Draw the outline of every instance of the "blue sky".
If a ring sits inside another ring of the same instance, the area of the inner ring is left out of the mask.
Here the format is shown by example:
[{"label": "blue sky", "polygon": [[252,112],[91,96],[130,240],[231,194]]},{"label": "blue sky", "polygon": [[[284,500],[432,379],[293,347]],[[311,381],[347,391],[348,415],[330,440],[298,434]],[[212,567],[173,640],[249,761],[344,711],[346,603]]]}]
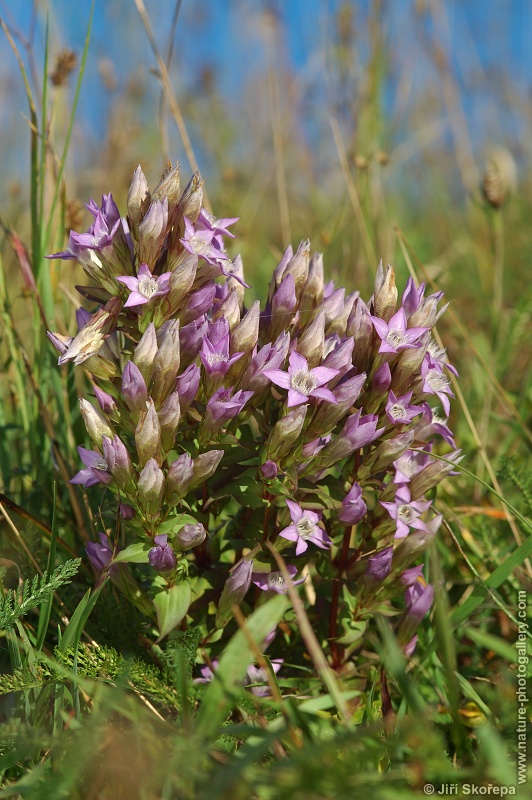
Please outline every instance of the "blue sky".
[{"label": "blue sky", "polygon": [[[327,93],[327,71],[333,44],[333,19],[343,0],[216,0],[183,0],[174,43],[174,82],[178,96],[197,85],[199,70],[207,65],[215,72],[217,84],[236,115],[250,85],[265,70],[264,8],[274,8],[282,24],[282,48],[275,58],[314,85],[314,103]],[[466,116],[473,142],[507,136],[516,143],[522,142],[528,130],[528,121],[515,115],[515,102],[507,108],[501,104],[500,81],[506,81],[513,94],[525,104],[530,102],[532,86],[532,3],[527,0],[447,0],[443,4],[449,31],[438,31],[449,48],[454,69],[463,92]],[[96,141],[105,134],[105,121],[114,95],[104,92],[99,68],[103,59],[108,59],[121,87],[134,74],[146,76],[154,61],[133,0],[96,0],[92,41],[77,119]],[[425,51],[419,48],[416,9],[422,4],[417,0],[395,0],[381,3],[386,12],[383,16],[383,34],[397,61],[412,59],[419,65],[414,74],[415,91],[439,91]],[[90,9],[90,0],[50,0],[40,3],[33,49],[38,64],[42,63],[42,33],[47,11],[50,21],[52,53],[63,43],[81,53]],[[0,80],[9,99],[3,98],[0,125],[3,141],[16,140],[24,124],[18,111],[26,112],[15,61],[3,36],[0,45]],[[145,0],[161,49],[165,49],[176,0]],[[32,3],[28,0],[0,1],[0,12],[7,22],[27,34]],[[353,8],[360,59],[364,61],[369,0],[354,0],[349,5]],[[156,112],[159,95],[156,78],[152,78],[153,104],[143,109],[148,118]],[[392,72],[384,96],[384,104],[392,105],[397,89]],[[307,120],[312,141],[312,107]],[[491,89],[497,83],[497,96]]]}]

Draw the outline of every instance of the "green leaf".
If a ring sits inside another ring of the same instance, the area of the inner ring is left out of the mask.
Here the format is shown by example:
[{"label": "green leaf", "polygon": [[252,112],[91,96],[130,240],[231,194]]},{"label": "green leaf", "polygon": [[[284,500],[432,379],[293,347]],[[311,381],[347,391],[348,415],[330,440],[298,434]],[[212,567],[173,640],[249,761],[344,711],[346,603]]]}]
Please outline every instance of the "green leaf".
[{"label": "green leaf", "polygon": [[74,612],[66,628],[61,640],[59,647],[61,652],[65,652],[71,647],[76,651],[85,625],[91,612],[95,605],[102,589],[105,583],[102,583],[96,590],[88,590],[79,603]]},{"label": "green leaf", "polygon": [[120,551],[113,560],[113,563],[148,563],[148,554],[153,546],[152,542],[142,541],[144,542],[137,542]]},{"label": "green leaf", "polygon": [[165,587],[158,590],[154,597],[154,604],[157,615],[157,620],[160,633],[159,637],[157,641],[161,640],[182,621],[187,612],[191,602],[191,588],[188,580],[170,587]]},{"label": "green leaf", "polygon": [[215,674],[204,695],[197,722],[197,732],[199,736],[208,737],[215,735],[219,726],[226,717],[233,706],[249,665],[253,661],[255,650],[250,647],[250,639],[261,652],[267,636],[277,625],[282,618],[288,606],[288,598],[279,594],[254,611],[246,621],[246,632],[240,628],[226,646]]}]

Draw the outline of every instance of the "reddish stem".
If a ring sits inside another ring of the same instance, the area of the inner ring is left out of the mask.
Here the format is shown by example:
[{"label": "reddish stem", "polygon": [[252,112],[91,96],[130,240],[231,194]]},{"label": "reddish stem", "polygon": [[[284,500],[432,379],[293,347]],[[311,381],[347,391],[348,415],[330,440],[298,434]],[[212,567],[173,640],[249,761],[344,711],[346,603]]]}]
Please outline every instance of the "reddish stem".
[{"label": "reddish stem", "polygon": [[337,574],[334,581],[329,620],[329,636],[333,663],[331,664],[335,669],[341,666],[345,650],[343,646],[336,641],[338,626],[338,614],[339,598],[343,574],[347,565],[350,542],[354,527],[350,527],[345,530],[341,549],[338,560]]}]

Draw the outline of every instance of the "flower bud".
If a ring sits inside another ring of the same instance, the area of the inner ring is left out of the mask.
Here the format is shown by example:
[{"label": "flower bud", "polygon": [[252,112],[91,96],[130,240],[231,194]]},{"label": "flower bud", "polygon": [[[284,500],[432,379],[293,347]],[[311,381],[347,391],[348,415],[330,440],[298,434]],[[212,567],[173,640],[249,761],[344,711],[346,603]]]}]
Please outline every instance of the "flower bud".
[{"label": "flower bud", "polygon": [[346,413],[353,405],[359,397],[364,385],[366,378],[365,372],[346,380],[336,386],[333,392],[337,400],[337,404],[327,403],[323,403],[316,411],[305,433],[305,439],[309,439],[329,433],[340,420],[344,417]]},{"label": "flower bud", "polygon": [[242,319],[233,329],[230,336],[230,354],[232,355],[236,352],[251,353],[257,343],[259,330],[260,310],[260,301],[255,301],[251,307],[246,313]]},{"label": "flower bud", "polygon": [[184,257],[176,266],[170,260],[167,267],[171,272],[169,280],[169,292],[166,299],[168,304],[168,313],[171,315],[177,311],[193,286],[197,271],[198,265],[198,256],[186,253]]},{"label": "flower bud", "polygon": [[240,321],[240,305],[237,291],[229,291],[227,296],[220,305],[213,317],[214,321],[220,318],[224,318],[228,323],[230,328],[232,329],[237,326]]},{"label": "flower bud", "polygon": [[339,520],[347,525],[355,525],[359,523],[367,513],[367,507],[362,497],[362,489],[358,483],[354,482],[349,492],[342,502],[342,507],[339,514]]},{"label": "flower bud", "polygon": [[141,412],[145,411],[147,398],[147,388],[142,373],[133,361],[128,361],[124,368],[122,379],[121,392],[124,400],[135,421],[137,421]]},{"label": "flower bud", "polygon": [[215,623],[217,627],[222,627],[227,621],[230,615],[231,606],[241,604],[250,586],[253,567],[253,560],[244,560],[234,567],[228,579],[226,580],[218,606],[218,611]]},{"label": "flower bud", "polygon": [[373,301],[374,311],[374,315],[388,322],[394,314],[396,307],[398,294],[395,282],[395,272],[394,267],[388,264],[385,270],[381,261],[378,268],[375,281]]},{"label": "flower bud", "polygon": [[101,446],[103,436],[113,437],[113,432],[106,419],[102,413],[93,407],[91,403],[84,399],[80,399],[80,408],[87,432],[92,441],[98,446]]},{"label": "flower bud", "polygon": [[93,389],[97,400],[99,404],[101,409],[104,413],[109,416],[116,415],[118,408],[115,399],[109,394],[105,392],[95,385],[93,383]]},{"label": "flower bud", "polygon": [[193,476],[190,485],[190,489],[194,488],[198,485],[208,480],[215,472],[224,454],[224,450],[210,450],[197,456],[194,460],[193,465]]},{"label": "flower bud", "polygon": [[260,468],[260,472],[262,477],[267,480],[271,480],[277,477],[279,470],[278,466],[276,462],[272,460],[267,460]]},{"label": "flower bud", "polygon": [[374,333],[374,329],[368,307],[359,296],[355,301],[347,323],[347,335],[353,337],[355,344],[353,356],[354,363],[361,372],[367,370],[371,356],[371,346]]},{"label": "flower bud", "polygon": [[148,398],[145,413],[142,415],[135,431],[135,441],[140,465],[142,466],[146,464],[148,460],[153,459],[159,464],[162,462],[161,443],[161,434],[159,421],[152,398]]},{"label": "flower bud", "polygon": [[344,308],[345,288],[341,288],[334,291],[320,303],[318,308],[324,310],[326,319],[325,324],[326,330],[338,315],[340,315]]},{"label": "flower bud", "polygon": [[168,211],[170,217],[173,210],[178,204],[180,197],[180,181],[179,166],[177,163],[175,168],[171,168],[171,162],[169,162],[167,167],[163,173],[160,181],[157,186],[153,191],[151,197],[152,201],[162,201],[166,198],[168,202]]},{"label": "flower bud", "polygon": [[133,475],[133,469],[131,459],[127,449],[119,437],[116,435],[111,439],[106,436],[102,438],[102,449],[110,471],[119,488],[130,493],[134,488],[132,479]]},{"label": "flower bud", "polygon": [[304,331],[298,339],[297,346],[297,351],[307,359],[309,370],[321,364],[324,350],[325,332],[325,312],[321,309]]},{"label": "flower bud", "polygon": [[187,494],[193,474],[193,461],[189,453],[185,452],[178,457],[171,465],[167,477],[167,494],[169,505],[175,505]]},{"label": "flower bud", "polygon": [[197,364],[192,364],[176,379],[176,386],[179,397],[181,413],[183,417],[190,405],[195,398],[199,387],[201,372]]},{"label": "flower bud", "polygon": [[173,448],[175,440],[175,436],[180,419],[181,414],[180,409],[180,404],[178,392],[174,391],[168,397],[158,414],[161,432],[161,440],[163,452],[167,453]]},{"label": "flower bud", "polygon": [[[207,333],[209,326],[205,316],[203,315],[184,326],[181,327],[179,333],[181,360],[182,367],[188,366],[196,358],[201,349],[203,341]],[[178,388],[181,396],[183,391]]]},{"label": "flower bud", "polygon": [[319,304],[323,299],[324,281],[323,254],[319,253],[313,253],[310,259],[308,277],[304,289],[302,297],[302,304],[304,308],[309,301],[315,305]]},{"label": "flower bud", "polygon": [[287,264],[282,276],[284,281],[289,274],[293,278],[296,295],[300,296],[302,290],[307,280],[309,271],[310,251],[310,239],[301,242],[296,252]]},{"label": "flower bud", "polygon": [[165,239],[168,220],[168,202],[166,198],[161,202],[152,202],[138,229],[138,239],[136,248],[138,263],[141,264],[145,263],[153,270]]},{"label": "flower bud", "polygon": [[460,449],[450,454],[446,455],[446,459],[453,463],[448,463],[438,460],[433,460],[422,470],[415,475],[410,483],[410,488],[412,499],[417,499],[423,496],[424,494],[443,480],[463,458]]},{"label": "flower bud", "polygon": [[150,565],[158,572],[168,572],[174,569],[176,565],[176,559],[175,554],[172,549],[167,543],[167,534],[154,536],[155,547],[149,551],[148,557]]},{"label": "flower bud", "polygon": [[203,183],[198,172],[196,172],[188,183],[178,204],[178,211],[181,216],[185,216],[194,224],[198,219],[203,203]]},{"label": "flower bud", "polygon": [[140,474],[137,485],[138,495],[138,501],[143,512],[148,521],[153,522],[158,518],[164,494],[165,486],[164,474],[155,460],[151,457],[146,463]]},{"label": "flower bud", "polygon": [[309,405],[305,404],[299,406],[278,421],[273,428],[266,443],[266,452],[269,459],[279,462],[293,447],[302,430]]},{"label": "flower bud", "polygon": [[235,258],[231,266],[226,271],[232,275],[227,281],[227,285],[231,291],[236,291],[238,296],[240,305],[244,304],[245,293],[245,289],[247,286],[244,279],[244,270],[241,256],[238,254]]},{"label": "flower bud", "polygon": [[411,386],[414,376],[418,375],[422,363],[428,350],[431,336],[429,331],[427,331],[419,337],[420,346],[415,348],[408,348],[399,353],[394,372],[391,388],[398,397],[405,392]]},{"label": "flower bud", "polygon": [[390,368],[388,363],[386,362],[378,367],[373,376],[371,387],[372,391],[379,395],[384,395],[390,387],[392,377]]},{"label": "flower bud", "polygon": [[133,179],[128,192],[127,202],[129,223],[131,232],[134,238],[137,239],[139,226],[150,202],[150,194],[148,184],[140,165],[138,165],[134,172]]},{"label": "flower bud", "polygon": [[350,337],[340,342],[332,351],[328,353],[321,366],[338,370],[340,375],[328,383],[329,388],[334,387],[335,383],[345,374],[352,369],[352,356],[354,344],[354,340]]},{"label": "flower bud", "polygon": [[137,366],[141,373],[147,386],[150,382],[153,369],[153,364],[158,348],[155,326],[151,322],[143,334],[133,353],[133,363]]},{"label": "flower bud", "polygon": [[288,275],[282,281],[279,287],[273,297],[271,305],[270,334],[272,339],[276,337],[282,330],[288,327],[293,316],[297,303],[294,280],[292,276]]},{"label": "flower bud", "polygon": [[187,296],[186,306],[181,315],[181,325],[186,326],[191,322],[201,317],[209,311],[212,307],[216,291],[216,285],[210,284]]},{"label": "flower bud", "polygon": [[176,547],[181,551],[187,551],[202,544],[206,537],[206,532],[204,527],[200,522],[195,524],[186,524],[177,534],[174,541]]},{"label": "flower bud", "polygon": [[410,430],[406,432],[393,437],[382,442],[364,461],[358,472],[358,477],[363,478],[381,471],[385,469],[397,459],[411,446],[414,439],[414,432]]},{"label": "flower bud", "polygon": [[343,302],[343,306],[339,312],[331,321],[327,329],[328,334],[336,333],[344,337],[346,333],[347,323],[354,305],[355,300],[359,297],[359,292],[353,292],[348,295]]},{"label": "flower bud", "polygon": [[168,321],[166,330],[154,360],[150,393],[156,406],[160,408],[163,404],[174,386],[180,362],[179,319]]},{"label": "flower bud", "polygon": [[370,586],[382,583],[391,572],[393,552],[393,547],[389,546],[379,551],[373,556],[368,559],[364,576],[364,584]]}]

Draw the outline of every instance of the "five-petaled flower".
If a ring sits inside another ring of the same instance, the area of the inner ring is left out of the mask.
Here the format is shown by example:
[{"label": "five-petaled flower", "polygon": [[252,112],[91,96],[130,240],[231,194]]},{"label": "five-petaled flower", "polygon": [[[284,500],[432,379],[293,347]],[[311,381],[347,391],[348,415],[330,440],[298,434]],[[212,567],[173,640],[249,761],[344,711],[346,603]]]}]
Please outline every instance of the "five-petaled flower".
[{"label": "five-petaled flower", "polygon": [[119,276],[116,280],[126,285],[131,293],[123,307],[130,307],[142,305],[149,302],[153,299],[168,294],[169,290],[169,281],[171,272],[166,272],[158,276],[152,274],[147,265],[144,263],[139,266],[137,278],[130,276]]},{"label": "five-petaled flower", "polygon": [[421,514],[427,510],[431,505],[431,501],[412,501],[408,486],[405,484],[398,487],[396,494],[395,503],[380,501],[382,506],[384,506],[396,524],[395,538],[403,538],[408,535],[410,528],[421,530],[427,530],[426,524],[420,519]]},{"label": "five-petaled flower", "polygon": [[339,374],[339,370],[326,367],[317,367],[309,370],[307,360],[294,350],[289,357],[289,366],[287,372],[277,369],[262,371],[275,385],[288,389],[288,399],[287,406],[292,407],[307,402],[309,398],[321,399],[336,404],[337,400],[331,390],[322,387]]},{"label": "five-petaled flower", "polygon": [[292,524],[283,529],[279,534],[282,537],[296,543],[296,555],[300,555],[307,550],[309,541],[322,549],[328,549],[332,543],[330,538],[324,528],[319,525],[320,517],[316,512],[308,509],[303,509],[295,502],[287,499],[286,503],[288,507],[292,521]]},{"label": "five-petaled flower", "polygon": [[381,344],[378,353],[389,353],[396,354],[408,348],[415,348],[419,346],[418,341],[421,335],[427,331],[427,328],[421,327],[417,327],[407,328],[407,321],[404,309],[401,307],[391,318],[387,324],[384,320],[378,317],[372,316],[371,319],[376,330],[381,340]]}]

